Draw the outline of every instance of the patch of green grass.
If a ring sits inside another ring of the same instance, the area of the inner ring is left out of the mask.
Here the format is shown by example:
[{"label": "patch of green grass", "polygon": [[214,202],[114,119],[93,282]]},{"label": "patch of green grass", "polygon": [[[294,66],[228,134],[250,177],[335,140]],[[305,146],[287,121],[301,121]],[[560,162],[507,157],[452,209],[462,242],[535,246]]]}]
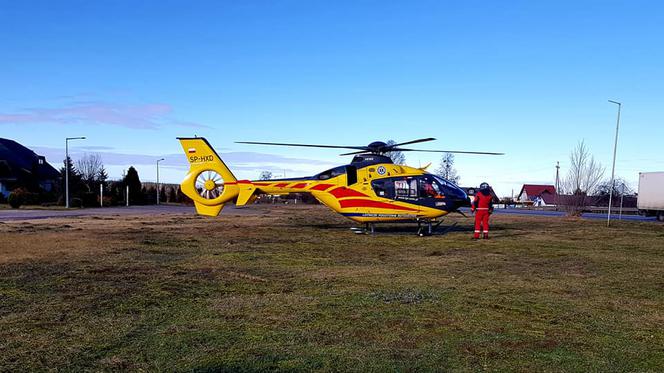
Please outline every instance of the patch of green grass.
[{"label": "patch of green grass", "polygon": [[[4,247],[19,239],[32,244],[14,260],[9,250],[0,263],[0,370],[56,370],[301,371],[443,371],[664,371],[664,260],[661,243],[663,225],[621,222],[608,231],[601,222],[496,216],[492,240],[472,242],[464,229],[426,239],[393,231],[373,236],[355,235],[347,229],[352,225],[318,207],[282,207],[261,217],[224,215],[215,219],[161,216],[137,226],[134,220],[120,217],[102,221],[91,218],[66,220],[69,229],[50,229],[54,223],[37,221],[26,231],[19,222],[0,225],[0,242]],[[471,222],[456,217],[462,228]]]}]

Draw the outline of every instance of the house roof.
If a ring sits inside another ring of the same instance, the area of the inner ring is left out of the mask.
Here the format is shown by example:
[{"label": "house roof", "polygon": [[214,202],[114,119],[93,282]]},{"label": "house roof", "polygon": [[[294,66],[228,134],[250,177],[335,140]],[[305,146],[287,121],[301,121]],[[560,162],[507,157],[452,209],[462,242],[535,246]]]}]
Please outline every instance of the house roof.
[{"label": "house roof", "polygon": [[524,184],[518,196],[519,199],[525,191],[529,199],[547,194],[555,195],[556,191],[555,186],[551,185],[531,184]]},{"label": "house roof", "polygon": [[[36,169],[41,179],[55,179],[60,177],[60,172],[45,161],[45,158],[38,155],[28,148],[11,139],[0,138],[0,161],[8,166],[8,170],[4,170],[2,178],[15,178],[21,171],[31,173]],[[40,165],[40,159],[44,160]]]},{"label": "house roof", "polygon": [[542,193],[540,196],[544,202],[545,203],[548,205],[553,205],[557,204],[556,197],[556,195],[555,194],[547,193]]}]

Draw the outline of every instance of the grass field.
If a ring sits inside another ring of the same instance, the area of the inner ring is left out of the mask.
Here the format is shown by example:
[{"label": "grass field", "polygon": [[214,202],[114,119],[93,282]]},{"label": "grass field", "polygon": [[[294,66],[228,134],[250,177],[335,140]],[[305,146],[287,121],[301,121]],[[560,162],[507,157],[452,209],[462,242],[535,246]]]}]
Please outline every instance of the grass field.
[{"label": "grass field", "polygon": [[[664,371],[664,224],[619,222],[608,231],[600,221],[496,216],[492,240],[472,242],[469,231],[462,229],[440,236],[422,238],[395,231],[371,236],[351,234],[349,222],[320,207],[281,206],[273,211],[256,205],[264,214],[243,217],[226,215],[213,219],[192,216],[108,217],[0,223],[0,370],[79,370],[256,371],[260,370],[425,371]],[[470,229],[470,220],[460,217],[451,219]]]}]

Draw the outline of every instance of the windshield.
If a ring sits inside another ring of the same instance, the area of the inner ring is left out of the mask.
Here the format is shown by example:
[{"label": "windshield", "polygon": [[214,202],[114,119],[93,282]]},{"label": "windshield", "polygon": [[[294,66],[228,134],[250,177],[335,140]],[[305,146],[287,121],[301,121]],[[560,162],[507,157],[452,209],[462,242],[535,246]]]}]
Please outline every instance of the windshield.
[{"label": "windshield", "polygon": [[440,189],[442,190],[443,194],[452,196],[461,199],[466,199],[467,197],[466,193],[460,188],[454,184],[441,177],[434,175],[430,175],[435,178],[436,182],[440,185]]}]

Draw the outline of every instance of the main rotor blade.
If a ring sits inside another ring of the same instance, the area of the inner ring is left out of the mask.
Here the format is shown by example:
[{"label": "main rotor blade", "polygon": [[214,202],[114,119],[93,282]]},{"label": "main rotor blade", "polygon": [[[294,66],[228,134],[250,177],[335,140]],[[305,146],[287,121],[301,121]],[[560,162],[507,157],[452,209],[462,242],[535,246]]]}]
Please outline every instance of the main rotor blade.
[{"label": "main rotor blade", "polygon": [[422,138],[424,139],[419,139],[401,143],[399,143],[389,146],[392,147],[396,147],[404,145],[412,144],[417,143],[432,141],[437,140],[434,138]]},{"label": "main rotor blade", "polygon": [[390,150],[393,151],[413,151],[420,152],[443,153],[451,153],[468,154],[491,155],[505,155],[505,153],[487,152],[464,151],[442,150],[426,150],[416,149],[398,148],[394,148]]},{"label": "main rotor blade", "polygon": [[324,148],[347,149],[354,149],[366,151],[366,147],[354,146],[344,146],[328,145],[306,144],[282,143],[260,142],[243,141],[235,142],[235,143],[242,144],[264,145],[279,146],[284,146],[305,147]]}]

